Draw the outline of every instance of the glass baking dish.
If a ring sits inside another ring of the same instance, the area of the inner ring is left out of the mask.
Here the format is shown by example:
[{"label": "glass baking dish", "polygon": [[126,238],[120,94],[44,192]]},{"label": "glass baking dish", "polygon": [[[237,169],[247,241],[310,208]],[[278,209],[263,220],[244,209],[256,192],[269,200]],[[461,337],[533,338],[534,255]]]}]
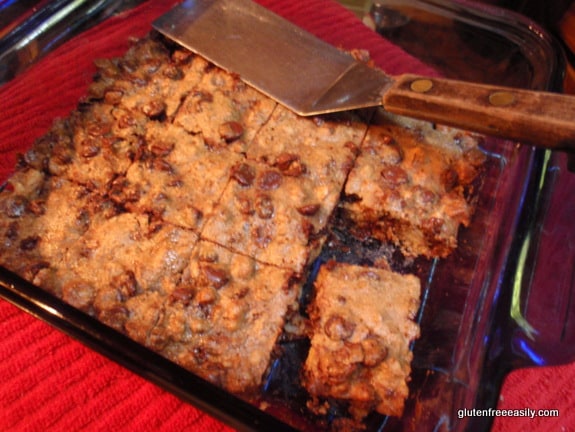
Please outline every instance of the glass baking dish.
[{"label": "glass baking dish", "polygon": [[[534,267],[541,220],[544,216],[555,174],[554,157],[550,152],[486,137],[482,146],[489,158],[478,197],[478,209],[472,225],[460,233],[460,248],[445,260],[419,260],[404,265],[419,275],[423,285],[422,305],[418,317],[422,330],[422,337],[415,342],[411,390],[402,419],[373,416],[368,419],[368,430],[437,430],[472,431],[489,430],[491,419],[486,417],[459,418],[458,410],[495,407],[503,377],[513,367],[530,363],[530,357],[524,354],[537,333],[524,317],[526,297],[532,292],[530,270]],[[561,78],[562,60],[553,40],[533,23],[515,14],[466,2],[418,1],[379,1],[365,21],[382,35],[447,76],[539,89],[556,89]],[[274,363],[259,402],[250,403],[217,388],[4,269],[0,269],[0,296],[140,375],[240,430],[316,430],[318,425],[305,411],[305,395],[294,378],[305,352],[305,340],[282,342],[284,355]],[[342,248],[364,250],[367,245],[355,243],[334,230],[329,244],[319,260],[336,255]],[[112,17],[122,26],[134,26],[134,35],[150,26],[132,22],[129,14]],[[31,61],[27,56],[17,72],[19,85],[27,84],[27,69],[40,55]],[[106,18],[100,15],[65,37],[82,38],[87,27]],[[168,7],[150,0],[136,8],[148,8],[151,16]],[[552,357],[555,363],[575,358],[574,352]],[[326,10],[316,9],[318,20],[331,18]],[[120,43],[109,56],[123,53]],[[5,104],[10,102],[0,87],[0,97]],[[96,51],[83,54],[88,57],[101,55]],[[6,146],[16,152],[17,144]],[[95,30],[89,38],[99,37]],[[46,116],[61,115],[56,111]],[[435,37],[426,36],[431,30]]]}]

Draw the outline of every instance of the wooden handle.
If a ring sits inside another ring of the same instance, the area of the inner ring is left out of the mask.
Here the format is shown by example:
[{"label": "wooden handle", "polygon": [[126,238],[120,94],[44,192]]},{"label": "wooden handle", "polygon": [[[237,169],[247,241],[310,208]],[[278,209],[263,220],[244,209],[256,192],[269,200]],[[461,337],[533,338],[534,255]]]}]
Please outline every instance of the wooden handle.
[{"label": "wooden handle", "polygon": [[430,78],[407,74],[399,76],[383,98],[383,104],[386,110],[398,114],[422,119],[463,129],[552,149],[575,152],[575,97],[567,95],[516,89],[437,78]]}]

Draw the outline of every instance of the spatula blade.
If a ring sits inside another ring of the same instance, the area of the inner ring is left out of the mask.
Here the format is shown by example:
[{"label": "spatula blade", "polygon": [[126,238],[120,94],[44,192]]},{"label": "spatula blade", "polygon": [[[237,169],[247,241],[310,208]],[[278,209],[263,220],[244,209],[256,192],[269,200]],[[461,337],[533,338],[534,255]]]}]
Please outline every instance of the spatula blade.
[{"label": "spatula blade", "polygon": [[242,80],[300,115],[312,115],[381,105],[382,92],[392,81],[384,73],[354,59],[351,55],[332,46],[250,0],[186,0],[154,22],[153,27],[166,36],[227,71],[239,75]]}]

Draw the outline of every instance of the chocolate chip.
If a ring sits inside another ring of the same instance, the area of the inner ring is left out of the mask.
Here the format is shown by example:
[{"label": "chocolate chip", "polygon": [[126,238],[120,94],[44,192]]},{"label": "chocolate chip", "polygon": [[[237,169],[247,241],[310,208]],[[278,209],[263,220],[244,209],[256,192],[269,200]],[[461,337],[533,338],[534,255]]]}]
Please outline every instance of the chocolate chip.
[{"label": "chocolate chip", "polygon": [[441,219],[433,217],[427,219],[422,222],[422,227],[427,231],[431,232],[435,234],[439,234],[441,232],[444,222],[442,219]]},{"label": "chocolate chip", "polygon": [[100,147],[95,139],[87,139],[82,142],[79,151],[80,156],[86,158],[90,158],[94,157],[100,153]]},{"label": "chocolate chip", "polygon": [[385,182],[391,187],[395,187],[408,182],[409,180],[408,174],[400,167],[388,164],[382,169],[380,173]]},{"label": "chocolate chip", "polygon": [[151,161],[150,166],[151,168],[155,170],[160,171],[171,173],[173,172],[173,168],[172,165],[165,160],[160,158],[156,158]]},{"label": "chocolate chip", "polygon": [[203,268],[204,275],[205,275],[211,286],[217,289],[221,288],[226,285],[229,281],[229,276],[226,271],[223,270],[214,266],[209,265],[205,265]]},{"label": "chocolate chip", "polygon": [[184,76],[184,74],[182,70],[174,65],[168,65],[162,72],[163,75],[168,78],[172,80],[181,80]]},{"label": "chocolate chip", "polygon": [[378,340],[374,337],[368,337],[361,341],[361,345],[363,352],[364,357],[363,362],[367,367],[373,367],[379,364],[384,361],[387,357],[388,353],[388,349]]},{"label": "chocolate chip", "polygon": [[30,251],[36,248],[40,240],[40,236],[31,236],[24,239],[20,242],[20,249],[24,250],[25,251]]},{"label": "chocolate chip", "polygon": [[417,201],[423,205],[427,205],[432,204],[437,202],[439,198],[437,194],[430,190],[422,186],[414,186],[414,196]]},{"label": "chocolate chip", "polygon": [[252,229],[252,237],[256,245],[264,250],[268,246],[272,239],[272,235],[266,227],[262,226],[257,226]]},{"label": "chocolate chip", "polygon": [[171,293],[169,299],[171,303],[179,303],[185,306],[189,305],[194,295],[194,290],[190,287],[178,287]]},{"label": "chocolate chip", "polygon": [[249,165],[244,163],[239,164],[234,166],[231,171],[231,177],[237,181],[240,185],[245,186],[250,186],[252,185],[256,175],[254,168]]},{"label": "chocolate chip", "polygon": [[246,215],[250,215],[254,213],[251,202],[249,198],[242,196],[240,196],[236,198],[237,204],[240,213]]},{"label": "chocolate chip", "polygon": [[139,201],[140,197],[140,191],[137,186],[132,184],[124,177],[119,177],[113,181],[109,191],[109,197],[112,202],[119,205],[123,205],[127,203]]},{"label": "chocolate chip", "polygon": [[5,237],[9,240],[14,241],[18,239],[19,231],[19,226],[18,222],[14,221],[9,224],[5,233]]},{"label": "chocolate chip", "polygon": [[339,315],[331,315],[325,323],[324,326],[324,330],[327,336],[331,339],[336,341],[339,340],[346,340],[350,338],[353,334],[355,327],[355,325]]},{"label": "chocolate chip", "polygon": [[315,229],[314,225],[307,219],[303,219],[300,226],[300,230],[306,238],[311,238],[314,233]]},{"label": "chocolate chip", "polygon": [[118,127],[121,129],[130,128],[136,125],[137,123],[136,119],[131,115],[129,114],[125,114],[120,117],[118,121]]},{"label": "chocolate chip", "polygon": [[214,98],[212,93],[204,92],[200,91],[196,91],[195,93],[194,91],[193,97],[196,99],[195,102],[198,106],[204,103],[212,103]]},{"label": "chocolate chip", "polygon": [[275,164],[276,167],[282,171],[284,171],[288,169],[292,163],[298,160],[299,160],[299,156],[297,154],[287,153],[281,153],[281,154],[277,156]]},{"label": "chocolate chip", "polygon": [[283,179],[281,174],[279,172],[271,170],[266,170],[261,176],[258,180],[258,187],[263,190],[273,190],[278,188],[281,184]]},{"label": "chocolate chip", "polygon": [[321,208],[320,204],[306,204],[308,205],[301,206],[297,208],[297,211],[301,214],[305,216],[312,216],[316,214],[319,210]]},{"label": "chocolate chip", "polygon": [[129,270],[117,276],[113,279],[113,283],[120,295],[124,300],[134,296],[138,290],[138,285],[134,271]]}]

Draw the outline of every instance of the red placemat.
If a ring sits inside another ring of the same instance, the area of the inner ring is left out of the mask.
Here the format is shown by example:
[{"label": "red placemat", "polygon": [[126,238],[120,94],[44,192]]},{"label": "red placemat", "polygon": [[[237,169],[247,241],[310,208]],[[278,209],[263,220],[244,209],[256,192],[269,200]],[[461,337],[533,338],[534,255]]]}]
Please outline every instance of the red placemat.
[{"label": "red placemat", "polygon": [[[230,429],[221,423],[107,359],[4,301],[0,301],[0,430],[33,431],[71,431],[76,430],[153,431],[217,431]],[[0,104],[0,178],[5,179],[12,170],[15,162],[14,150],[26,148],[46,131],[55,117],[66,116],[85,92],[95,70],[91,58],[119,56],[125,52],[132,36],[139,37],[149,31],[151,21],[175,3],[171,1],[145,4],[87,32],[51,54],[43,61],[31,68],[26,75],[15,79],[0,90],[0,100],[10,100],[10,105]],[[369,49],[377,64],[389,73],[414,72],[433,74],[431,70],[364,27],[355,16],[331,0],[292,1],[288,0],[260,0],[259,2],[336,46]],[[519,419],[497,418],[494,425],[494,431],[535,430],[575,430],[575,398],[572,389],[575,379],[575,365],[560,367],[515,371],[507,378],[501,397],[500,408],[560,409],[560,416],[555,418]],[[574,206],[559,205],[559,233],[547,233],[568,239],[566,253],[575,252],[574,230],[569,218],[575,215]],[[574,181],[568,180],[559,187],[559,202],[574,202]],[[32,89],[29,82],[37,83]]]}]

